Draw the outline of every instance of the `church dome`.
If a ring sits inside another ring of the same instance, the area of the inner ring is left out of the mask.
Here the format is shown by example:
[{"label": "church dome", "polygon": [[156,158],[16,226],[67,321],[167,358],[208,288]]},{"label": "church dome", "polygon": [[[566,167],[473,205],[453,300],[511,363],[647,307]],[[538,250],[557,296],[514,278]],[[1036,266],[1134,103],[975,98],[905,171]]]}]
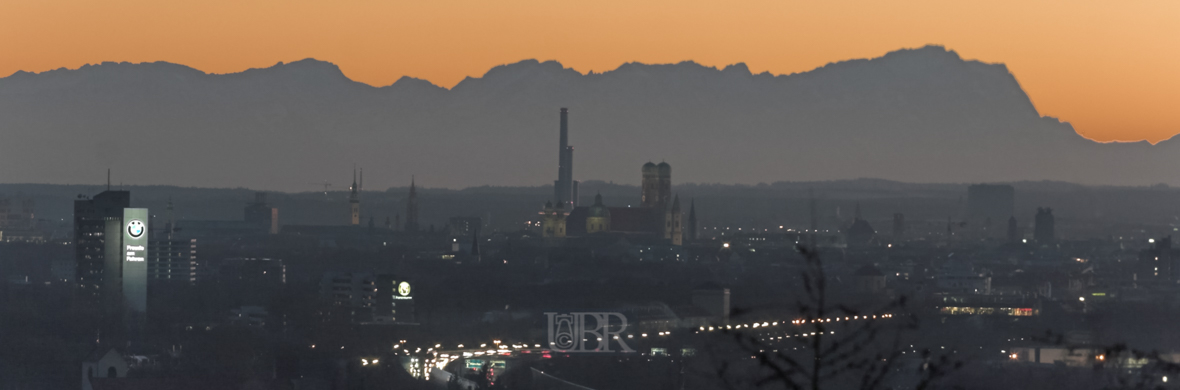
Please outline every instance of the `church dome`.
[{"label": "church dome", "polygon": [[671,175],[671,165],[665,162],[661,162],[657,167],[659,176],[666,176],[670,177]]},{"label": "church dome", "polygon": [[610,213],[608,208],[602,205],[596,205],[590,207],[588,211],[588,218],[610,218]]},{"label": "church dome", "polygon": [[642,166],[642,173],[645,175],[653,175],[651,176],[657,175],[658,171],[657,165],[651,162],[648,162]]},{"label": "church dome", "polygon": [[602,203],[602,199],[599,193],[595,198],[595,203],[589,207],[587,218],[610,218],[610,212],[608,208]]}]

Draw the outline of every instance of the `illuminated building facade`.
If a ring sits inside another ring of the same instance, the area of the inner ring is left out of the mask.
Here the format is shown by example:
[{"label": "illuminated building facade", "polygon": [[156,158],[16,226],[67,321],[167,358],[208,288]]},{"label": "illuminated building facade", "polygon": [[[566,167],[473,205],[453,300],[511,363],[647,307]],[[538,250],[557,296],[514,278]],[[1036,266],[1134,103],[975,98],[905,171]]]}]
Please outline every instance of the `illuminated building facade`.
[{"label": "illuminated building facade", "polygon": [[951,316],[967,315],[990,316],[1012,316],[1017,317],[1038,316],[1041,311],[1041,301],[1035,297],[1004,295],[1006,296],[992,295],[944,294],[936,298],[935,307],[939,314]]},{"label": "illuminated building facade", "polygon": [[150,247],[149,211],[145,208],[124,208],[123,223],[120,230],[122,237],[120,248],[122,260],[121,278],[122,286],[122,302],[125,306],[126,322],[132,329],[140,329],[146,325],[148,277],[148,266],[147,259]]},{"label": "illuminated building facade", "polygon": [[542,212],[543,237],[556,237],[577,236],[595,233],[615,233],[645,235],[665,239],[672,245],[682,245],[684,240],[683,214],[678,197],[671,194],[671,168],[667,163],[655,164],[648,162],[642,169],[644,183],[641,190],[641,207],[608,207],[602,204],[601,196],[596,196],[595,205],[588,207],[577,207],[566,213],[565,209],[548,202]]},{"label": "illuminated building facade", "polygon": [[555,205],[551,202],[546,202],[541,214],[542,232],[542,236],[546,238],[562,238],[566,236],[567,219],[567,215],[562,204]]},{"label": "illuminated building facade", "polygon": [[601,194],[595,195],[595,203],[588,208],[586,220],[586,232],[589,234],[604,232],[609,232],[611,229],[611,219],[610,210],[602,202]]},{"label": "illuminated building facade", "polygon": [[349,322],[360,324],[406,324],[415,322],[414,295],[414,286],[410,281],[395,275],[382,273],[326,273],[321,280],[321,298],[334,308],[328,310],[340,316],[346,316]]},{"label": "illuminated building facade", "polygon": [[147,277],[150,283],[172,283],[195,284],[197,279],[197,239],[180,239],[164,238],[162,239],[153,239],[150,243],[147,262]]},{"label": "illuminated building facade", "polygon": [[34,212],[35,202],[32,198],[19,201],[19,206],[7,198],[0,198],[0,242],[43,242],[46,235],[38,230]]},{"label": "illuminated building facade", "polygon": [[1154,282],[1166,285],[1172,285],[1176,280],[1180,280],[1180,275],[1177,275],[1175,263],[1180,257],[1178,250],[1173,248],[1170,236],[1152,240],[1151,246],[1147,249],[1142,250],[1139,254],[1139,261],[1136,274],[1136,280],[1142,282]]}]

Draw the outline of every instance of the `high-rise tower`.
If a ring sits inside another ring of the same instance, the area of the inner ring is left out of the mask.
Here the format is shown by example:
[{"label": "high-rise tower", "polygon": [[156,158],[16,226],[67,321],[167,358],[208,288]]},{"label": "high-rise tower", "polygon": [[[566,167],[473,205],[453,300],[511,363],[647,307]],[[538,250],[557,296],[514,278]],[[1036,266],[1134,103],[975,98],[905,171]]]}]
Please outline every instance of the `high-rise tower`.
[{"label": "high-rise tower", "polygon": [[[267,192],[256,192],[254,202],[248,203],[243,210],[244,221],[259,232],[266,232],[270,234],[277,234],[279,229],[278,224],[278,209],[270,206],[267,200]],[[359,210],[354,209],[352,213],[356,214]]]},{"label": "high-rise tower", "polygon": [[107,190],[89,199],[84,198],[74,201],[74,229],[76,268],[76,278],[78,297],[84,304],[101,307],[103,315],[100,323],[108,330],[127,330],[137,334],[143,329],[147,303],[147,278],[148,268],[146,260],[149,252],[150,220],[148,210],[143,208],[129,208],[131,194],[127,191],[115,191]]},{"label": "high-rise tower", "polygon": [[1052,209],[1047,207],[1042,208],[1038,207],[1034,222],[1034,239],[1041,245],[1046,245],[1054,243],[1055,239],[1055,219],[1052,213]]},{"label": "high-rise tower", "polygon": [[[357,226],[360,222],[360,208],[359,191],[360,191],[357,179],[357,172],[354,167],[354,179],[350,189],[350,194],[349,201],[351,217],[350,220],[350,225]],[[361,182],[363,183],[363,172],[362,170]]]},{"label": "high-rise tower", "polygon": [[121,244],[124,210],[130,206],[130,192],[108,190],[88,199],[82,199],[74,201],[74,236],[76,267],[76,281],[80,298],[89,304],[101,304],[109,311],[114,311],[122,302],[122,271],[123,253]]},{"label": "high-rise tower", "polygon": [[698,236],[698,230],[697,219],[695,211],[695,199],[690,201],[690,210],[688,216],[687,236],[686,238],[689,242],[693,242],[697,240]]},{"label": "high-rise tower", "polygon": [[412,177],[411,185],[407,199],[406,206],[405,231],[410,232],[417,232],[419,229],[419,208],[414,178]]},{"label": "high-rise tower", "polygon": [[559,158],[559,167],[558,178],[555,182],[555,203],[569,205],[571,209],[576,206],[577,200],[577,191],[578,183],[572,179],[573,151],[573,147],[568,144],[568,108],[560,108],[560,115]]}]

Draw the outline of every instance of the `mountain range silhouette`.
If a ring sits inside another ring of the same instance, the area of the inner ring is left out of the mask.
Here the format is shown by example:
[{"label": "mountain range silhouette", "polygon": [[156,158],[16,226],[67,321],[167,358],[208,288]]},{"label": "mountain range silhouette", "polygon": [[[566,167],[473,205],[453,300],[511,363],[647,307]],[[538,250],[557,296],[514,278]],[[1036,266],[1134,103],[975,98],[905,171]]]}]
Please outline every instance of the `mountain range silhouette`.
[{"label": "mountain range silhouette", "polygon": [[1097,143],[1079,136],[1068,123],[1040,115],[1005,65],[969,61],[938,45],[892,52],[878,58],[835,62],[811,71],[787,75],[752,74],[744,63],[718,69],[689,62],[659,65],[628,63],[608,72],[583,74],[552,61],[527,60],[492,68],[480,78],[469,77],[449,89],[407,76],[384,88],[351,81],[332,63],[309,59],[230,74],[209,74],[174,63],[108,63],[36,73],[18,72],[0,80],[0,183],[101,183],[110,167],[117,182],[308,191],[325,181],[345,189],[354,163],[365,168],[368,190],[405,185],[414,174],[420,186],[457,188],[480,185],[539,185],[553,182],[557,169],[558,108],[570,108],[570,142],[575,148],[574,174],[576,179],[639,183],[641,164],[660,160],[672,163],[674,182],[731,183],[876,178],[912,182],[990,182],[1024,180],[1051,180],[1114,185],[1180,184],[1179,156],[1174,142]]}]

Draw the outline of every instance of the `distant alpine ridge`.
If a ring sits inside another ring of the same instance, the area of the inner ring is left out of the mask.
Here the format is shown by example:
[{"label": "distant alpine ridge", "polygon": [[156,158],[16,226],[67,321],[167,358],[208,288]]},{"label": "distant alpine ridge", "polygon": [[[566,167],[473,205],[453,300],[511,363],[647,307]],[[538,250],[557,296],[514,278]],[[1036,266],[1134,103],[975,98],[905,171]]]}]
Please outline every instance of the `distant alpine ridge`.
[{"label": "distant alpine ridge", "polygon": [[1180,155],[1174,142],[1097,144],[1078,135],[1069,124],[1040,115],[1005,65],[968,61],[940,46],[895,51],[875,59],[836,62],[808,72],[787,75],[753,74],[741,63],[719,69],[688,62],[664,65],[629,63],[609,72],[582,74],[553,61],[528,60],[495,67],[479,78],[467,78],[449,90],[409,76],[382,88],[351,81],[334,64],[310,59],[220,76],[169,63],[107,63],[38,73],[18,72],[0,80],[0,183],[101,183],[109,167],[118,182],[303,191],[322,189],[325,181],[346,187],[354,163],[365,168],[371,189],[406,185],[414,174],[420,186],[457,188],[480,185],[535,185],[549,183],[557,176],[559,108],[568,106],[575,179],[638,183],[643,162],[664,160],[673,166],[673,182],[730,183],[876,178],[912,182],[984,182],[1049,179],[1089,184],[1143,185],[1157,183],[1180,184]]}]

